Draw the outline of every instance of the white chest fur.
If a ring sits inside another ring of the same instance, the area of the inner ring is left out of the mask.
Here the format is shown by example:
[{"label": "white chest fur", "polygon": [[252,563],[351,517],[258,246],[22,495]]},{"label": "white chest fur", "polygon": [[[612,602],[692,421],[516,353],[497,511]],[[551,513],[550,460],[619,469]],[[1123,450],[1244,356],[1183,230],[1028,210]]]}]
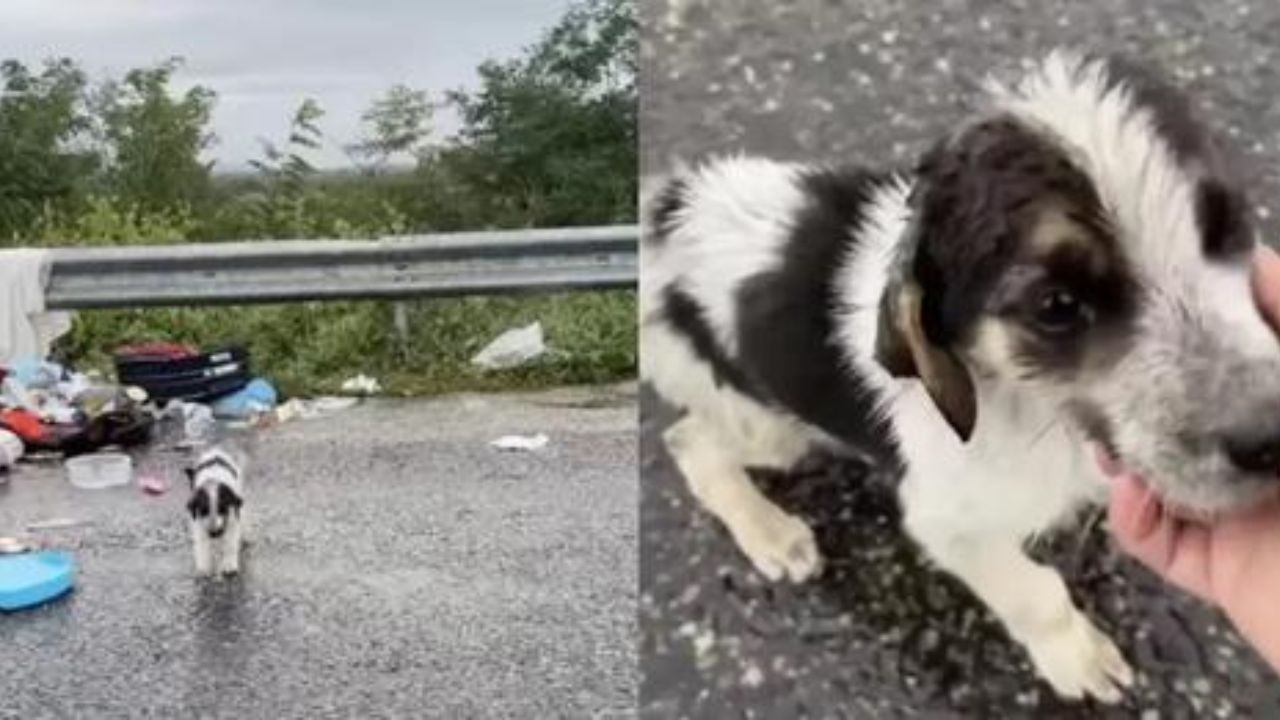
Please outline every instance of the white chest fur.
[{"label": "white chest fur", "polygon": [[905,505],[934,528],[952,528],[958,536],[978,531],[984,534],[1000,534],[1022,538],[1041,533],[1073,516],[1083,505],[1103,499],[1106,483],[1097,469],[1084,442],[1049,402],[980,389],[978,422],[969,443],[961,443],[918,383],[912,382],[894,400],[890,410],[908,468],[901,490]]}]

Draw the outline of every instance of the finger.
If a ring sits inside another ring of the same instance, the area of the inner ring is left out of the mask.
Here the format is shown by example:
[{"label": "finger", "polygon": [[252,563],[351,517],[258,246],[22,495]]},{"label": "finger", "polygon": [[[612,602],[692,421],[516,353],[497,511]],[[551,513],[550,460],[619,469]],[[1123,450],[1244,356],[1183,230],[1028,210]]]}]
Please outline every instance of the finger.
[{"label": "finger", "polygon": [[1166,516],[1163,524],[1168,528],[1169,538],[1163,573],[1170,581],[1188,591],[1205,599],[1211,599],[1210,572],[1210,529],[1203,525]]},{"label": "finger", "polygon": [[1280,254],[1268,246],[1260,245],[1255,254],[1253,273],[1252,277],[1254,294],[1257,302],[1267,315],[1273,326],[1280,326]]},{"label": "finger", "polygon": [[1139,554],[1151,541],[1159,520],[1159,507],[1151,493],[1138,479],[1131,475],[1122,474],[1114,478],[1111,487],[1111,493],[1108,511],[1112,530],[1123,548],[1132,554]]},{"label": "finger", "polygon": [[1209,560],[1209,530],[1201,525],[1179,519],[1166,511],[1154,494],[1133,475],[1121,475],[1114,480],[1109,510],[1112,531],[1122,549],[1168,581],[1205,599],[1210,596],[1208,564]]}]

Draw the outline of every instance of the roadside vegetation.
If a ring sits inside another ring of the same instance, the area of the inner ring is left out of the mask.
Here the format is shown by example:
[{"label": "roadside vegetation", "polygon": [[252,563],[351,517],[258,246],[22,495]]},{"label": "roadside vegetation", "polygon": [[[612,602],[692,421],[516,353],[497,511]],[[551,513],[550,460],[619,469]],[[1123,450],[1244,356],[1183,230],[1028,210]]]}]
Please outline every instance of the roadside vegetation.
[{"label": "roadside vegetation", "polygon": [[[476,88],[433,95],[400,84],[369,100],[362,139],[345,147],[351,170],[321,173],[311,159],[326,142],[324,107],[305,97],[247,171],[227,173],[204,159],[217,143],[209,122],[218,97],[216,88],[174,89],[183,61],[174,57],[96,84],[74,59],[58,58],[34,68],[13,60],[0,62],[0,246],[116,245],[297,238],[365,238],[423,232],[634,223],[636,188],[636,29],[631,4],[625,0],[582,0],[519,57],[483,63]],[[250,345],[256,370],[292,394],[333,392],[344,378],[361,372],[378,377],[388,392],[409,394],[609,381],[634,376],[636,364],[634,293],[616,292],[557,296],[420,301],[407,303],[408,334],[395,333],[390,302],[349,302],[247,307],[82,312],[56,351],[74,366],[109,369],[111,351],[124,343],[172,339],[208,347],[234,340]],[[503,330],[536,320],[543,322],[551,352],[532,366],[496,373],[472,369],[467,359]],[[456,111],[461,128],[451,137],[436,137],[431,119],[444,106]]]}]

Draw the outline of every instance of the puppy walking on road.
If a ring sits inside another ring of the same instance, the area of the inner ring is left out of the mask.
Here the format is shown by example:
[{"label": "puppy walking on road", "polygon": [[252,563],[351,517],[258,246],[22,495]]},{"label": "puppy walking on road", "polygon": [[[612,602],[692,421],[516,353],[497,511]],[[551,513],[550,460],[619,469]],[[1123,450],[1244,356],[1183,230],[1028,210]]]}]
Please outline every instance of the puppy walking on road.
[{"label": "puppy walking on road", "polygon": [[200,454],[195,463],[184,470],[189,480],[191,493],[187,506],[190,522],[197,575],[204,577],[213,574],[216,544],[221,546],[217,549],[218,572],[225,577],[239,574],[242,546],[245,541],[244,514],[244,458],[227,447],[219,445],[207,449]]}]

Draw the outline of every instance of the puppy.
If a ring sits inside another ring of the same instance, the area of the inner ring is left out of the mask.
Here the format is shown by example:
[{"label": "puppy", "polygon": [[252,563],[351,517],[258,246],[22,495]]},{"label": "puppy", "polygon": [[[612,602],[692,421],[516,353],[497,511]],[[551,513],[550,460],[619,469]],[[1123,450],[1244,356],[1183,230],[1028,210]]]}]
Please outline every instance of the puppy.
[{"label": "puppy", "polygon": [[218,545],[218,572],[224,576],[237,575],[240,569],[240,558],[245,538],[244,499],[244,480],[245,458],[227,446],[216,445],[201,452],[195,463],[184,470],[189,480],[191,495],[187,502],[197,576],[210,576],[213,572],[215,560],[214,544]]},{"label": "puppy", "polygon": [[815,444],[855,450],[898,476],[905,529],[937,564],[963,581],[1025,647],[1040,675],[1063,697],[1117,701],[1133,676],[1117,647],[1074,605],[1058,572],[1030,560],[1023,542],[1059,526],[1107,494],[1091,446],[1147,478],[1168,508],[1201,516],[1245,507],[1280,489],[1280,343],[1251,298],[1250,267],[1255,240],[1245,196],[1221,146],[1174,87],[1125,60],[1055,52],[1012,87],[990,82],[986,107],[931,148],[911,172],[884,172],[730,157],[676,172],[646,191],[640,284],[642,375],[665,399],[684,410],[663,438],[692,493],[727,529],[757,570],[769,579],[807,580],[819,573],[822,559],[809,526],[770,501],[748,480],[747,466],[788,469]]}]

